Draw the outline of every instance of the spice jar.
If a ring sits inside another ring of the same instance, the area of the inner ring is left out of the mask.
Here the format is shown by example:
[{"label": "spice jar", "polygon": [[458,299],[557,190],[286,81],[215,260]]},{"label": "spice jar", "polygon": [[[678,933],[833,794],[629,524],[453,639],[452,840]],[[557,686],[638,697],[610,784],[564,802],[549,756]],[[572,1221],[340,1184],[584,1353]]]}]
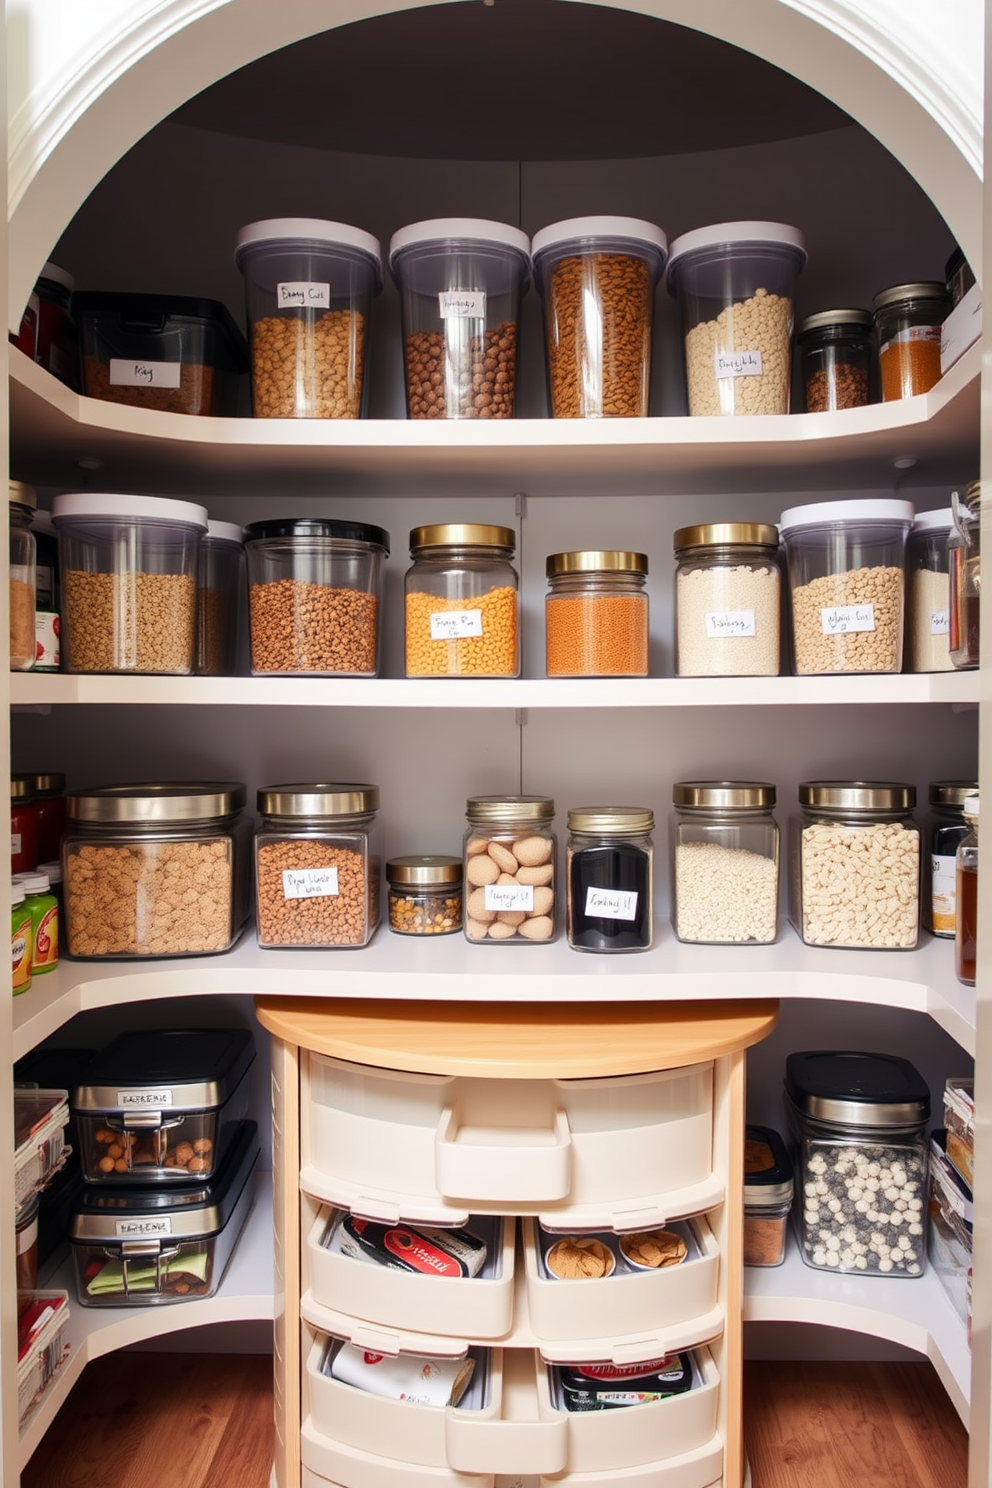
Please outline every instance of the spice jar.
[{"label": "spice jar", "polygon": [[543,796],[471,796],[466,803],[467,830],[464,839],[465,937],[471,942],[496,941],[503,943],[549,942],[553,940],[556,893],[556,841],[553,830],[554,800]]},{"label": "spice jar", "polygon": [[630,952],[650,949],[653,933],[653,812],[642,807],[582,807],[568,812],[567,875],[567,941],[573,949],[595,952]]},{"label": "spice jar", "polygon": [[10,480],[9,485],[9,597],[10,671],[30,670],[36,658],[35,612],[36,564],[36,540],[31,528],[31,521],[36,505],[36,494],[33,488],[21,482]]},{"label": "spice jar", "polygon": [[508,527],[473,523],[448,523],[414,528],[409,535],[412,563],[405,576],[405,651],[407,676],[491,676],[516,677],[520,671],[518,601],[518,576],[511,562],[515,550],[516,534]]},{"label": "spice jar", "polygon": [[64,946],[70,956],[82,959],[124,959],[214,954],[228,950],[238,938],[250,911],[250,824],[242,814],[246,788],[240,783],[171,782],[101,787],[70,794],[67,801],[67,827],[63,842]]},{"label": "spice jar", "polygon": [[796,332],[801,363],[805,408],[808,413],[839,410],[866,405],[871,401],[872,376],[875,357],[872,315],[865,309],[840,309],[820,312],[804,319]]},{"label": "spice jar", "polygon": [[386,864],[389,927],[396,933],[412,935],[440,935],[454,933],[462,928],[463,896],[463,868],[461,859],[442,855],[424,855],[394,858]]},{"label": "spice jar", "polygon": [[929,928],[935,936],[954,939],[956,924],[956,869],[957,849],[968,832],[963,810],[965,799],[978,793],[978,781],[945,781],[931,783],[929,787],[929,802],[933,818],[930,835],[929,880]]},{"label": "spice jar", "polygon": [[551,554],[545,562],[550,591],[546,599],[546,670],[548,677],[648,676],[649,602],[644,588],[648,571],[647,554],[623,551],[580,551]]},{"label": "spice jar", "polygon": [[976,978],[978,926],[978,833],[980,800],[977,794],[968,796],[962,805],[967,831],[957,848],[956,869],[955,969],[958,979],[967,985],[974,985]]},{"label": "spice jar", "polygon": [[11,886],[11,943],[12,965],[12,991],[15,996],[27,990],[31,986],[33,944],[31,915],[24,905],[26,896],[23,883],[15,880]]},{"label": "spice jar", "polygon": [[968,484],[963,502],[957,492],[952,493],[952,528],[947,541],[949,581],[949,650],[953,666],[959,670],[978,667],[980,654],[980,547],[981,481],[973,481]]},{"label": "spice jar", "polygon": [[369,942],[380,920],[381,828],[377,821],[379,790],[376,785],[345,783],[278,784],[258,791],[257,804],[262,820],[255,838],[256,896],[258,943],[263,948],[362,947]]},{"label": "spice jar", "polygon": [[743,1263],[750,1266],[778,1266],[785,1260],[787,1219],[792,1205],[794,1186],[792,1166],[782,1139],[775,1130],[758,1126],[747,1126],[745,1130],[744,1173]]},{"label": "spice jar", "polygon": [[907,609],[907,665],[911,672],[933,672],[954,670],[949,647],[949,573],[947,543],[953,524],[952,508],[916,513],[907,541],[906,560],[908,600]]},{"label": "spice jar", "polygon": [[789,1054],[786,1064],[786,1107],[796,1151],[796,1178],[802,1201],[794,1207],[803,1262],[818,1269],[907,1277],[922,1275],[926,1253],[928,1154],[926,1124],[931,1110],[928,1084],[908,1061],[892,1055],[860,1052],[811,1051]]},{"label": "spice jar", "polygon": [[758,782],[695,781],[675,783],[672,795],[675,813],[672,819],[673,879],[672,923],[678,940],[691,943],[772,943],[776,938],[778,898],[779,829],[771,813],[777,796],[774,785]]},{"label": "spice jar", "polygon": [[778,675],[780,668],[781,573],[777,559],[779,540],[775,525],[755,522],[725,522],[684,527],[674,533],[674,549],[677,562],[676,589],[677,674],[681,676]]},{"label": "spice jar", "polygon": [[816,781],[799,785],[800,814],[792,817],[790,849],[792,872],[790,918],[806,944],[836,947],[914,949],[918,939],[920,861],[920,835],[911,814],[917,798],[914,786],[899,783]]},{"label": "spice jar", "polygon": [[892,401],[925,393],[939,381],[941,375],[940,358],[941,326],[952,308],[951,296],[943,284],[935,281],[897,285],[876,294],[872,302],[878,343],[882,401]]},{"label": "spice jar", "polygon": [[233,675],[237,672],[243,616],[245,584],[245,566],[241,527],[232,523],[209,520],[199,550],[197,581],[197,675],[218,676]]},{"label": "spice jar", "polygon": [[11,874],[35,870],[40,857],[39,846],[38,816],[34,792],[34,775],[20,774],[11,776],[10,791],[11,838]]}]

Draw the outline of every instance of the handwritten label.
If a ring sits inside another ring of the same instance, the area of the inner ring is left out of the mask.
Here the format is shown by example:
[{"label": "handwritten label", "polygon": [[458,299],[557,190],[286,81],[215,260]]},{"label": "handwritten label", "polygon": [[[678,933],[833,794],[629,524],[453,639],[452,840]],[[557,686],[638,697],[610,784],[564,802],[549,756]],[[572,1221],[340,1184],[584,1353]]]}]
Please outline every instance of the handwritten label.
[{"label": "handwritten label", "polygon": [[323,868],[314,868],[295,870],[283,870],[282,875],[284,899],[306,899],[338,896],[339,892],[337,865]]},{"label": "handwritten label", "polygon": [[289,281],[276,283],[277,309],[312,308],[326,310],[330,308],[330,288],[329,283],[305,281]]},{"label": "handwritten label", "polygon": [[496,884],[485,885],[485,896],[484,901],[486,910],[503,911],[524,911],[532,914],[534,906],[534,886],[511,884],[504,885]]},{"label": "handwritten label", "polygon": [[181,386],[181,362],[139,361],[111,358],[109,372],[110,384],[116,386],[141,387],[177,389]]},{"label": "handwritten label", "polygon": [[712,638],[721,638],[726,636],[751,637],[756,636],[755,615],[754,610],[738,610],[723,612],[705,612],[706,636]]},{"label": "handwritten label", "polygon": [[585,911],[588,916],[617,920],[632,921],[636,918],[638,895],[637,891],[611,891],[591,887],[587,889]]},{"label": "handwritten label", "polygon": [[830,635],[860,632],[871,632],[876,629],[873,605],[869,603],[860,605],[821,608],[821,626],[823,635]]},{"label": "handwritten label", "polygon": [[746,351],[714,352],[714,370],[717,380],[747,376],[759,376],[763,374],[762,355],[759,350],[744,350]]},{"label": "handwritten label", "polygon": [[473,610],[436,612],[430,615],[430,635],[432,640],[446,640],[483,635],[482,614],[481,610]]},{"label": "handwritten label", "polygon": [[930,631],[931,635],[945,635],[949,634],[949,611],[944,610],[940,611],[931,612],[930,619]]},{"label": "handwritten label", "polygon": [[172,1220],[166,1216],[161,1218],[120,1220],[115,1222],[115,1233],[118,1238],[151,1238],[172,1234]]},{"label": "handwritten label", "polygon": [[451,318],[466,318],[485,319],[486,311],[486,293],[477,291],[457,291],[449,290],[440,292],[438,296],[440,317],[444,319]]},{"label": "handwritten label", "polygon": [[133,1091],[117,1091],[117,1106],[122,1109],[137,1109],[144,1110],[162,1107],[171,1107],[173,1103],[173,1091],[167,1088]]}]

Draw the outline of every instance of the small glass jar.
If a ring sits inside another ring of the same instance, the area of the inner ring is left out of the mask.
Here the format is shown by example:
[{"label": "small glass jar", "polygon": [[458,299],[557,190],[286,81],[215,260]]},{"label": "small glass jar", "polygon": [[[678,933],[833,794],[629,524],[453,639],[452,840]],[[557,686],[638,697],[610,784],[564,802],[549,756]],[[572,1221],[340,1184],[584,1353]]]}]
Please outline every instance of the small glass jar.
[{"label": "small glass jar", "polygon": [[779,830],[772,813],[776,798],[775,785],[761,782],[694,781],[673,784],[672,850],[673,856],[672,924],[679,941],[691,943],[771,943],[776,939],[778,902]]},{"label": "small glass jar", "polygon": [[414,528],[409,535],[412,563],[405,576],[405,653],[407,677],[444,676],[517,677],[520,671],[518,576],[512,565],[516,539],[512,529],[497,525],[448,523]]},{"label": "small glass jar", "polygon": [[386,877],[388,885],[388,921],[390,929],[396,933],[408,935],[447,935],[461,930],[463,922],[463,867],[461,858],[439,855],[423,855],[394,858],[386,864]]},{"label": "small glass jar", "polygon": [[901,783],[817,781],[799,784],[799,801],[803,811],[790,822],[791,892],[790,919],[806,944],[851,949],[912,949],[917,945],[919,916],[920,834],[911,814],[916,802],[915,787]]},{"label": "small glass jar", "polygon": [[941,379],[940,357],[941,327],[952,307],[952,299],[943,283],[934,281],[896,285],[881,292],[873,298],[873,315],[877,334],[882,401],[893,401],[925,393]]},{"label": "small glass jar", "polygon": [[745,1130],[744,1173],[743,1261],[746,1266],[779,1266],[785,1259],[787,1221],[794,1195],[794,1179],[791,1162],[781,1137],[771,1128],[748,1125]]},{"label": "small glass jar", "polygon": [[30,526],[36,503],[34,488],[12,479],[9,483],[9,603],[10,671],[31,670],[36,657],[35,612],[36,566],[36,540]]},{"label": "small glass jar", "polygon": [[683,527],[673,534],[676,563],[676,673],[680,676],[778,676],[780,669],[781,570],[778,562],[779,532],[773,524],[726,522]]},{"label": "small glass jar", "polygon": [[262,820],[255,837],[256,901],[258,943],[261,948],[356,948],[368,944],[380,921],[382,857],[381,827],[378,822],[379,790],[376,785],[345,783],[278,784],[258,791],[257,804]]},{"label": "small glass jar", "polygon": [[15,880],[11,886],[11,943],[12,965],[12,991],[15,996],[25,991],[31,986],[33,943],[31,915],[25,904],[26,895],[23,883]]},{"label": "small glass jar", "polygon": [[197,585],[197,650],[196,675],[228,676],[237,674],[241,634],[244,622],[245,566],[241,527],[232,523],[209,520],[199,550]]},{"label": "small glass jar", "polygon": [[582,807],[568,812],[567,875],[567,932],[569,945],[578,951],[619,953],[649,950],[653,936],[653,812],[642,807]]},{"label": "small glass jar", "polygon": [[470,942],[529,943],[553,941],[555,930],[556,878],[556,841],[553,829],[554,800],[543,796],[471,796],[466,803],[467,830],[464,838],[465,936]]},{"label": "small glass jar", "polygon": [[947,538],[949,581],[949,648],[952,665],[958,669],[970,669],[979,666],[980,649],[980,522],[982,490],[980,480],[968,483],[963,502],[957,492],[952,493],[952,529]]},{"label": "small glass jar", "polygon": [[866,405],[871,402],[875,357],[872,314],[865,309],[840,309],[821,312],[807,317],[797,329],[797,341],[801,362],[805,409],[808,413],[839,410]]},{"label": "small glass jar", "polygon": [[958,846],[969,830],[964,819],[963,806],[966,798],[978,792],[978,781],[945,781],[931,783],[929,787],[929,804],[933,819],[930,827],[929,892],[923,899],[929,913],[929,928],[935,936],[951,939],[955,936],[956,914],[956,859]]},{"label": "small glass jar", "polygon": [[975,985],[976,978],[978,927],[979,817],[980,797],[976,794],[967,796],[962,806],[967,832],[957,848],[956,863],[956,901],[955,966],[957,978],[967,985]]},{"label": "small glass jar", "polygon": [[647,554],[624,551],[577,551],[550,555],[545,566],[550,590],[546,600],[546,672],[549,677],[648,676],[649,626],[649,600],[644,588],[648,572]]},{"label": "small glass jar", "polygon": [[910,672],[923,673],[954,670],[949,647],[949,572],[947,542],[953,527],[953,509],[949,508],[919,513],[915,516],[907,541],[906,558],[908,600],[907,609],[907,664]]},{"label": "small glass jar", "polygon": [[19,774],[11,776],[10,791],[11,838],[11,870],[13,874],[35,870],[40,859],[38,815],[34,791],[34,775]]}]

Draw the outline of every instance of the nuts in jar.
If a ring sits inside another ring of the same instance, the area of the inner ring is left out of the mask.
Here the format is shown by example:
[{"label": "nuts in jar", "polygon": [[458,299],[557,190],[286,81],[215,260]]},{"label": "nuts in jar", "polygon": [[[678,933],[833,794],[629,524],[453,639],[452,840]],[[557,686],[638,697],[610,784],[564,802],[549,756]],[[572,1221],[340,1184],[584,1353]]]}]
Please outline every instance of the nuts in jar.
[{"label": "nuts in jar", "polygon": [[388,885],[388,913],[390,929],[399,934],[426,935],[449,934],[461,929],[463,904],[461,859],[442,855],[425,855],[394,858],[386,864],[386,874]]},{"label": "nuts in jar", "polygon": [[465,841],[465,935],[471,941],[551,941],[554,936],[555,879],[555,841],[551,827],[555,806],[552,799],[538,796],[469,797],[466,810],[469,825]]}]

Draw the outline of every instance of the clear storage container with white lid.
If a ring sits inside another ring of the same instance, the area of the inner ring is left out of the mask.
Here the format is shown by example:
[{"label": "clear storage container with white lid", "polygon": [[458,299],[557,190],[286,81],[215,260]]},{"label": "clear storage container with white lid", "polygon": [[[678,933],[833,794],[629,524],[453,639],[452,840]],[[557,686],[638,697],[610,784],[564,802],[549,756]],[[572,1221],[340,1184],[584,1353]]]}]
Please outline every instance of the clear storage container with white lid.
[{"label": "clear storage container with white lid", "polygon": [[953,527],[952,508],[916,513],[908,538],[906,552],[907,600],[907,666],[911,672],[953,671],[949,642],[949,612],[950,588],[947,540]]},{"label": "clear storage container with white lid", "polygon": [[210,520],[200,547],[198,568],[197,607],[197,674],[213,676],[234,675],[238,669],[240,646],[245,620],[245,566],[242,527],[233,523]]},{"label": "clear storage container with white lid", "polygon": [[535,278],[543,300],[546,357],[551,415],[556,418],[642,417],[648,414],[655,288],[669,253],[666,234],[653,224],[640,219],[617,216],[592,216],[563,220],[541,229],[532,240],[532,259]]},{"label": "clear storage container with white lid", "polygon": [[253,413],[256,417],[357,418],[365,412],[368,386],[367,370],[368,328],[372,297],[381,291],[381,249],[376,237],[358,228],[337,222],[306,218],[279,218],[250,223],[239,231],[234,258],[244,277],[251,357]]},{"label": "clear storage container with white lid", "polygon": [[208,523],[207,510],[199,504],[157,496],[71,493],[55,496],[51,512],[58,535],[62,593],[62,655],[64,667],[71,673],[127,672],[149,674],[191,675],[195,661],[197,564],[200,544]]},{"label": "clear storage container with white lid", "polygon": [[482,219],[440,218],[406,225],[391,237],[388,263],[401,295],[407,412],[410,418],[501,419],[513,417],[518,353],[520,299],[528,284],[530,239],[517,227]]},{"label": "clear storage container with white lid", "polygon": [[689,414],[694,415],[782,414],[789,413],[795,283],[807,257],[802,232],[786,224],[761,221],[736,221],[695,229],[681,236],[672,243],[667,280],[669,292],[679,300],[684,345]]}]

